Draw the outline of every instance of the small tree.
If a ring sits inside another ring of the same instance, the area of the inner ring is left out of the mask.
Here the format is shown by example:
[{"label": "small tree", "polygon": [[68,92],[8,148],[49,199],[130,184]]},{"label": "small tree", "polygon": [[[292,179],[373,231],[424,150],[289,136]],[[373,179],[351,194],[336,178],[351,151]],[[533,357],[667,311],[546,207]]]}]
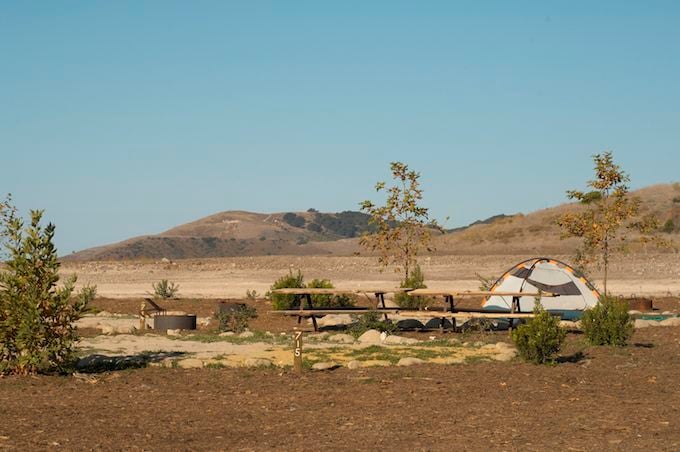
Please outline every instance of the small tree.
[{"label": "small tree", "polygon": [[543,308],[539,300],[537,298],[533,312],[535,316],[512,331],[512,339],[516,346],[521,357],[527,361],[537,364],[542,364],[554,362],[554,355],[560,351],[566,336],[566,331],[559,326],[559,317],[553,316]]},{"label": "small tree", "polygon": [[360,240],[360,244],[371,251],[378,252],[378,261],[383,266],[396,265],[396,271],[404,271],[404,280],[408,280],[411,271],[416,263],[419,251],[424,248],[432,252],[431,239],[432,228],[439,228],[437,222],[429,218],[429,210],[419,205],[422,199],[422,191],[419,180],[420,174],[409,169],[406,164],[399,162],[392,162],[390,166],[395,185],[387,189],[386,182],[378,182],[375,187],[378,192],[387,191],[387,199],[384,206],[377,206],[369,200],[364,201],[360,204],[361,210],[372,216],[370,222],[377,230],[373,233],[365,233]]},{"label": "small tree", "polygon": [[617,250],[624,250],[627,239],[626,230],[634,230],[640,233],[642,241],[655,240],[659,246],[666,242],[650,234],[659,229],[658,222],[651,214],[640,218],[640,199],[628,196],[628,187],[629,177],[620,167],[614,163],[612,153],[608,151],[593,156],[595,167],[595,179],[587,183],[592,191],[584,192],[573,190],[567,191],[568,197],[588,207],[585,210],[563,214],[557,221],[563,232],[563,237],[577,237],[583,239],[582,245],[577,251],[575,260],[579,267],[586,267],[590,265],[602,265],[604,269],[604,294],[607,295],[607,285],[609,264],[612,253]]},{"label": "small tree", "polygon": [[86,310],[91,293],[87,291],[72,299],[76,277],[69,278],[62,287],[57,287],[59,266],[56,249],[53,244],[55,228],[52,224],[41,227],[42,211],[31,211],[31,225],[24,228],[24,222],[15,215],[16,210],[10,205],[9,200],[0,205],[0,214],[2,235],[6,238],[4,245],[7,257],[6,270],[0,273],[0,374],[30,374],[43,371],[61,370],[71,361],[73,348],[77,337],[75,323]]},{"label": "small tree", "polygon": [[177,297],[179,292],[179,284],[163,279],[156,283],[152,283],[152,287],[154,291],[153,296],[160,299],[173,299]]}]

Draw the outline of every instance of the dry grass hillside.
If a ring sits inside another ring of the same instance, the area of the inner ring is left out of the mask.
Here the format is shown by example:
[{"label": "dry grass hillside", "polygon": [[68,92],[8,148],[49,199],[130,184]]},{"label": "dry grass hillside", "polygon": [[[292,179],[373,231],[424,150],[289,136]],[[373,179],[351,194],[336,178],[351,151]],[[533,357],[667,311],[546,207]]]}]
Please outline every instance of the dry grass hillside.
[{"label": "dry grass hillside", "polygon": [[[499,219],[488,224],[475,225],[461,231],[441,236],[437,240],[437,251],[442,254],[466,254],[477,255],[500,254],[520,254],[537,255],[572,254],[578,245],[578,239],[560,239],[560,228],[556,224],[556,220],[565,213],[581,209],[581,205],[569,203],[527,214],[519,214]],[[677,241],[680,230],[680,183],[650,186],[636,191],[632,194],[642,200],[641,209],[642,213],[655,215],[667,232],[660,233],[667,239]],[[632,251],[645,251],[641,246],[631,246]]]},{"label": "dry grass hillside", "polygon": [[[173,228],[160,234],[134,238],[115,244],[89,249],[67,256],[67,260],[96,260],[171,259],[279,255],[328,255],[347,256],[360,252],[357,237],[368,229],[368,216],[359,212],[321,213],[315,211],[292,213],[264,214],[232,211],[220,213]],[[582,207],[574,204],[565,204],[524,215],[502,216],[488,223],[477,224],[435,237],[438,254],[479,255],[537,255],[572,254],[579,242],[573,239],[562,240],[555,220],[564,213]],[[662,233],[668,239],[677,239],[680,228],[680,183],[650,186],[633,193],[642,199],[642,213],[651,213],[657,216],[666,231]],[[632,251],[643,251],[637,247]]]}]

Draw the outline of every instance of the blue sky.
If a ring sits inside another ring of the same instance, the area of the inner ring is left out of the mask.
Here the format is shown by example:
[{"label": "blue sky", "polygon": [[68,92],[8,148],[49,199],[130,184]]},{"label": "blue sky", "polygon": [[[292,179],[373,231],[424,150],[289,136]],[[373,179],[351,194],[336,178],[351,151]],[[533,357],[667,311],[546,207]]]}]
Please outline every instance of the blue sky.
[{"label": "blue sky", "polygon": [[360,201],[373,196],[374,182],[388,178],[388,162],[400,159],[422,173],[426,205],[451,228],[499,213],[526,212],[563,202],[565,189],[582,188],[592,174],[590,155],[609,149],[632,177],[632,188],[679,180],[680,154],[680,3],[659,1],[535,1],[335,1],[119,1],[4,1],[0,3],[0,193],[12,192],[19,209],[45,208],[47,218],[57,224],[57,243],[62,253],[151,233],[222,210],[281,211],[316,209],[327,211],[354,210]]}]

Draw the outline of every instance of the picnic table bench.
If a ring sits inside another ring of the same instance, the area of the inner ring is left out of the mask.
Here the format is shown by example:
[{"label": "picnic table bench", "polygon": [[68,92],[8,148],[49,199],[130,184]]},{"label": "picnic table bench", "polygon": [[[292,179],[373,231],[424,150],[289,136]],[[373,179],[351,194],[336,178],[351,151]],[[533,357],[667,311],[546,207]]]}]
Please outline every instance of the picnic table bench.
[{"label": "picnic table bench", "polygon": [[[456,326],[456,320],[467,320],[475,318],[498,319],[518,319],[534,317],[534,313],[519,312],[519,301],[521,297],[529,296],[544,297],[555,297],[560,295],[547,292],[538,292],[534,293],[524,292],[467,291],[399,288],[400,289],[337,289],[292,288],[288,289],[276,289],[271,292],[278,294],[294,295],[299,303],[299,308],[291,310],[271,311],[276,314],[298,317],[298,324],[305,318],[311,318],[315,331],[318,331],[317,317],[334,314],[348,314],[352,315],[376,312],[384,315],[386,320],[388,314],[403,314],[411,317],[440,318],[442,327],[446,319],[451,319],[453,331]],[[388,293],[407,293],[412,296],[440,296],[445,298],[446,306],[442,309],[435,309],[417,310],[397,308],[386,308],[383,296]],[[362,294],[373,293],[377,299],[373,308],[314,308],[312,301],[312,295],[341,295]],[[455,298],[473,296],[508,296],[514,298],[510,311],[490,310],[479,311],[464,309],[455,309]],[[307,303],[307,310],[304,306],[303,298]]]}]

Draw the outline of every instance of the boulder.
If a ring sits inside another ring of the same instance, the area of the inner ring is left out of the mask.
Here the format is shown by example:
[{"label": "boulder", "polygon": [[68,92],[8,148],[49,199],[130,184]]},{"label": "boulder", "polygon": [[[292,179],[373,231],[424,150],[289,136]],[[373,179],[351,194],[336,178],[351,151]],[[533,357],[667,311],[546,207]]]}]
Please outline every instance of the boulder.
[{"label": "boulder", "polygon": [[347,363],[347,368],[352,369],[357,369],[363,367],[361,362],[356,360],[352,360]]},{"label": "boulder", "polygon": [[638,328],[643,328],[655,326],[659,326],[660,322],[652,320],[635,319],[634,323],[634,327],[640,329]]},{"label": "boulder", "polygon": [[255,334],[251,331],[245,331],[239,334],[239,338],[251,338],[255,336]]},{"label": "boulder", "polygon": [[312,370],[319,371],[331,370],[336,368],[339,367],[337,363],[333,362],[320,362],[312,365]]},{"label": "boulder", "polygon": [[355,342],[354,338],[351,335],[347,334],[336,334],[328,337],[328,341],[333,342],[349,344]]},{"label": "boulder", "polygon": [[406,358],[401,358],[397,364],[399,366],[410,366],[424,363],[425,361],[421,359],[412,357],[404,357]]},{"label": "boulder", "polygon": [[272,362],[266,359],[262,358],[248,358],[244,361],[243,365],[246,367],[268,367],[272,366]]},{"label": "boulder", "polygon": [[228,337],[233,336],[236,334],[232,331],[228,331],[220,333],[219,332],[219,336],[222,337]]},{"label": "boulder", "polygon": [[502,351],[497,354],[492,356],[492,359],[503,362],[511,361],[513,359],[517,356],[517,351],[512,349],[508,349]]},{"label": "boulder", "polygon": [[371,329],[362,334],[357,340],[363,344],[382,344],[381,332],[377,331],[378,330]]},{"label": "boulder", "polygon": [[179,329],[168,329],[165,333],[169,336],[178,336],[181,334],[181,330]]},{"label": "boulder", "polygon": [[663,320],[659,322],[660,327],[661,326],[680,326],[680,317],[672,317]]},{"label": "boulder", "polygon": [[382,343],[389,345],[397,345],[414,344],[419,342],[417,339],[404,337],[395,335],[388,335]]}]

